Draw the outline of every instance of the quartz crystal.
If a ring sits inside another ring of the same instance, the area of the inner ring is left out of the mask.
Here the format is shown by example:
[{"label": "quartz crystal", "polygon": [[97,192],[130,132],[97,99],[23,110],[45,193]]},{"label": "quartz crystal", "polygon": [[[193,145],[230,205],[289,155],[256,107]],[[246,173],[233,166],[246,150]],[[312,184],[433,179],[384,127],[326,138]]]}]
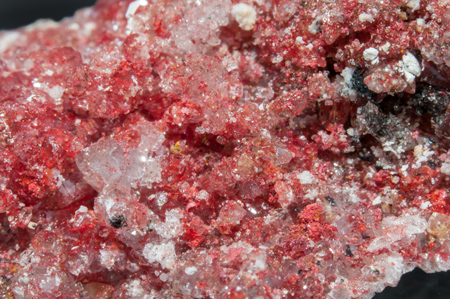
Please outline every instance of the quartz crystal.
[{"label": "quartz crystal", "polygon": [[387,286],[395,286],[403,274],[417,267],[429,272],[450,270],[450,1],[396,0],[392,1],[314,0],[99,0],[97,4],[57,23],[46,19],[13,31],[0,33],[0,298],[331,298],[336,299],[371,298]]}]

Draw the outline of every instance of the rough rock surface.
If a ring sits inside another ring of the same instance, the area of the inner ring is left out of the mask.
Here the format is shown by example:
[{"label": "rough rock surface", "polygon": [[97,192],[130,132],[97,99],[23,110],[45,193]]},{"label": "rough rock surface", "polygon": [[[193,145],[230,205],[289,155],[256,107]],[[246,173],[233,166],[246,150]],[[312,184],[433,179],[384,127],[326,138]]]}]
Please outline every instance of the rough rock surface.
[{"label": "rough rock surface", "polygon": [[42,21],[18,30],[0,33],[0,297],[9,298],[369,298],[387,286],[396,285],[402,274],[418,267],[427,272],[450,270],[450,91],[450,0],[351,1],[235,0],[101,0],[93,7],[78,11],[74,17],[59,22]]}]

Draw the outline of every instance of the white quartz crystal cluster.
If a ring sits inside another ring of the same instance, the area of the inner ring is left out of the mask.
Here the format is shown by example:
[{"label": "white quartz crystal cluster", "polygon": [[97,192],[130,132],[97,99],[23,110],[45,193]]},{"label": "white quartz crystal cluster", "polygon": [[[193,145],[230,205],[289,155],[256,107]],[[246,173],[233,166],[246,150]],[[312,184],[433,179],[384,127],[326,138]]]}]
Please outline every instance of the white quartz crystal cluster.
[{"label": "white quartz crystal cluster", "polygon": [[[161,180],[161,159],[168,154],[167,148],[162,145],[165,139],[164,135],[157,128],[157,124],[141,119],[136,127],[139,135],[140,141],[136,147],[130,147],[126,142],[122,142],[111,137],[103,138],[94,143],[83,151],[77,159],[77,166],[83,174],[86,181],[100,193],[95,202],[95,210],[104,217],[104,222],[118,221],[120,226],[131,224],[134,218],[134,211],[130,208],[136,201],[135,193],[139,188],[149,186]],[[151,214],[148,209],[142,206],[146,213]]]}]

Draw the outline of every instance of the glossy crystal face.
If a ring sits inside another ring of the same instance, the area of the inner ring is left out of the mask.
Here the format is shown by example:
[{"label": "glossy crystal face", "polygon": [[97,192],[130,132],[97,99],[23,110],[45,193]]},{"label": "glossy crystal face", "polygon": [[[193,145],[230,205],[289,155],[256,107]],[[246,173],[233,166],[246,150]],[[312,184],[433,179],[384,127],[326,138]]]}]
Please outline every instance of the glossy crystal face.
[{"label": "glossy crystal face", "polygon": [[60,22],[42,21],[14,31],[0,32],[0,279],[0,297],[19,298],[369,298],[387,286],[396,285],[402,274],[418,266],[428,272],[450,270],[450,237],[449,230],[450,120],[449,103],[450,53],[448,49],[450,5],[444,1],[321,1],[141,0],[133,1],[103,0]]}]

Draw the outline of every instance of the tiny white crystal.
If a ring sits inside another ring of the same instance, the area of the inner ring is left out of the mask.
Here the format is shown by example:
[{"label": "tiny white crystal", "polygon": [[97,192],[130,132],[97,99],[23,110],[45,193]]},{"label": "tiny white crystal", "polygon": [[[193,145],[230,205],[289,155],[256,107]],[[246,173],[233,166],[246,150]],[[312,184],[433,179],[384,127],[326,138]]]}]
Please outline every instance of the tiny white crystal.
[{"label": "tiny white crystal", "polygon": [[100,261],[101,265],[110,270],[111,270],[114,265],[119,254],[120,253],[116,250],[104,249],[106,250],[101,250],[99,251],[100,255]]},{"label": "tiny white crystal", "polygon": [[185,274],[189,275],[193,275],[196,271],[197,273],[197,268],[193,266],[185,268],[185,271],[184,269]]},{"label": "tiny white crystal", "polygon": [[420,208],[424,210],[425,209],[430,208],[428,207],[432,206],[432,203],[428,201],[425,201],[421,203]]},{"label": "tiny white crystal", "polygon": [[322,22],[323,16],[320,16],[314,20],[311,24],[312,25],[308,26],[308,30],[311,34],[315,34],[320,32],[320,28],[322,24]]},{"label": "tiny white crystal", "polygon": [[449,175],[450,177],[450,161],[445,161],[442,165],[440,171],[442,173],[446,175]]},{"label": "tiny white crystal", "polygon": [[126,17],[129,18],[135,14],[137,10],[140,6],[144,6],[148,5],[148,2],[145,0],[138,0],[130,3],[126,12]]},{"label": "tiny white crystal", "polygon": [[361,13],[358,18],[361,22],[365,22],[367,21],[371,23],[374,21],[373,15],[365,13]]},{"label": "tiny white crystal", "polygon": [[145,291],[144,290],[139,280],[137,279],[133,279],[128,285],[127,295],[131,297],[132,298],[142,298],[142,295],[143,297]]},{"label": "tiny white crystal", "polygon": [[404,76],[405,74],[405,78],[407,83],[411,83],[414,82],[415,77],[412,73],[405,71]]},{"label": "tiny white crystal", "polygon": [[232,17],[236,20],[239,25],[241,29],[248,31],[253,29],[254,25],[255,24],[257,15],[255,10],[252,6],[242,3],[240,3],[233,6],[231,11]]},{"label": "tiny white crystal", "polygon": [[416,21],[418,26],[424,26],[425,24],[425,20],[422,18],[417,18]]},{"label": "tiny white crystal", "polygon": [[308,171],[304,171],[298,175],[298,177],[301,183],[304,184],[311,184],[315,181],[315,177]]},{"label": "tiny white crystal", "polygon": [[353,73],[355,69],[350,67],[345,67],[347,68],[344,68],[341,74],[341,75],[344,79],[345,84],[350,87],[352,86],[352,81],[351,81],[353,74]]},{"label": "tiny white crystal", "polygon": [[161,281],[166,282],[168,280],[169,276],[168,274],[164,273],[162,273],[159,277]]},{"label": "tiny white crystal", "polygon": [[149,243],[144,247],[143,254],[144,256],[150,263],[157,262],[164,268],[168,269],[172,269],[176,259],[175,246],[174,242],[170,241],[171,242],[160,244],[161,245],[156,245]]},{"label": "tiny white crystal", "polygon": [[56,100],[61,98],[65,90],[66,89],[58,85],[56,85],[53,87],[48,89],[47,92],[49,96]]},{"label": "tiny white crystal", "polygon": [[386,42],[381,48],[385,53],[389,53],[389,49],[391,45],[389,42]]},{"label": "tiny white crystal", "polygon": [[170,239],[175,237],[181,233],[181,223],[180,219],[182,218],[182,214],[179,210],[173,209],[174,210],[166,211],[165,215],[166,217],[165,222],[158,223],[155,227],[156,232],[161,236],[166,239]]},{"label": "tiny white crystal", "polygon": [[305,43],[302,36],[297,36],[295,41],[297,45],[298,44],[304,44]]},{"label": "tiny white crystal", "polygon": [[204,190],[201,190],[201,192],[200,190],[196,196],[197,199],[203,200],[207,200],[210,196],[208,192]]},{"label": "tiny white crystal", "polygon": [[411,8],[412,11],[414,11],[420,8],[420,0],[409,0],[407,4],[408,7]]},{"label": "tiny white crystal", "polygon": [[82,213],[86,213],[88,210],[89,209],[85,206],[81,205],[77,211],[75,211],[75,214]]},{"label": "tiny white crystal", "polygon": [[163,192],[162,192],[155,194],[156,201],[159,207],[162,207],[168,200],[167,193]]},{"label": "tiny white crystal", "polygon": [[402,59],[404,66],[405,72],[411,73],[413,75],[417,77],[420,76],[421,72],[421,69],[420,64],[415,56],[409,52],[407,52],[402,58]]},{"label": "tiny white crystal", "polygon": [[367,49],[363,52],[363,56],[366,61],[372,61],[378,57],[379,51],[376,49],[372,47]]}]

